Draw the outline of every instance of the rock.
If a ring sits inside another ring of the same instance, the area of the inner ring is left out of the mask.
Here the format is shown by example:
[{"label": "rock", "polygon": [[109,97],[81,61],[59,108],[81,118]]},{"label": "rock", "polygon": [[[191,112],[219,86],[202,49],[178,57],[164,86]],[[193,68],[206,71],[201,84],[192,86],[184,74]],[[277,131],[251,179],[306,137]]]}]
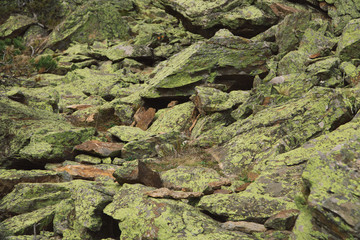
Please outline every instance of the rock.
[{"label": "rock", "polygon": [[272,54],[273,43],[252,41],[251,40],[235,36],[227,37],[215,36],[206,41],[194,44],[175,55],[162,64],[159,64],[153,71],[154,76],[149,81],[150,86],[143,91],[141,95],[146,98],[152,98],[180,96],[190,96],[194,93],[193,86],[207,83],[219,83],[224,84],[229,88],[234,88],[244,90],[248,90],[252,87],[254,75],[265,73],[268,71],[265,62]]},{"label": "rock", "polygon": [[76,162],[88,164],[92,164],[96,165],[97,164],[101,164],[102,161],[101,158],[94,156],[84,154],[80,154],[76,156],[75,159]]},{"label": "rock", "polygon": [[46,46],[56,50],[58,48],[63,49],[67,47],[71,41],[76,41],[82,43],[87,43],[90,41],[101,41],[107,39],[115,39],[113,38],[125,39],[129,37],[129,25],[123,20],[122,16],[128,12],[133,10],[133,5],[131,1],[121,1],[123,2],[111,1],[100,2],[94,1],[89,1],[82,4],[73,11],[67,15],[58,28],[54,29],[49,36],[49,39]]},{"label": "rock", "polygon": [[4,169],[0,169],[0,199],[8,193],[11,192],[14,186],[19,183],[27,183],[25,182],[39,183],[50,182],[55,183],[64,181],[64,177],[60,174],[52,171],[36,170],[20,170],[10,169],[8,170]]},{"label": "rock", "polygon": [[196,96],[192,100],[199,111],[202,114],[227,110],[228,110],[237,105],[239,105],[247,100],[249,96],[249,93],[244,91],[233,91],[228,94],[217,89],[209,87],[202,87],[198,86],[195,88]]},{"label": "rock", "polygon": [[54,232],[66,238],[70,238],[75,236],[80,239],[92,239],[91,234],[95,232],[101,233],[102,226],[101,211],[111,200],[117,188],[116,184],[104,186],[86,181],[80,180],[76,180],[66,183],[23,183],[16,185],[13,191],[3,198],[0,203],[0,210],[6,214],[15,213],[20,214],[0,222],[0,228],[5,236],[14,235],[33,234],[33,225],[39,222],[44,229],[52,228]]},{"label": "rock", "polygon": [[94,180],[98,177],[107,177],[111,179],[115,179],[113,176],[114,171],[118,168],[113,166],[107,167],[102,167],[101,165],[93,166],[81,164],[77,165],[70,165],[54,168],[53,170],[57,172],[62,172],[64,171],[70,174],[74,179],[80,178],[90,180]]},{"label": "rock", "polygon": [[328,87],[340,87],[344,85],[345,83],[343,77],[339,68],[340,63],[340,59],[336,57],[331,57],[326,59],[315,62],[315,63],[308,66],[306,71],[311,73],[315,75],[320,81],[319,85],[321,86]]},{"label": "rock", "polygon": [[122,141],[126,142],[139,140],[147,137],[151,136],[151,133],[145,131],[137,127],[123,126],[115,126],[107,130],[112,134],[112,135],[118,138]]},{"label": "rock", "polygon": [[156,109],[152,108],[145,109],[144,107],[140,107],[134,114],[135,126],[145,131],[149,126],[153,120],[155,116]]},{"label": "rock", "polygon": [[174,238],[191,239],[255,239],[254,237],[238,232],[228,231],[219,227],[217,222],[197,209],[183,202],[170,199],[160,199],[150,198],[143,193],[153,190],[153,188],[147,187],[137,184],[134,185],[124,184],[114,197],[114,201],[105,207],[104,213],[119,221],[119,226],[122,238],[135,239],[145,238],[154,239],[170,239]]},{"label": "rock", "polygon": [[295,210],[288,210],[282,211],[275,215],[269,218],[264,224],[265,227],[277,230],[291,230],[293,227],[295,223],[297,217],[299,213],[299,210],[293,209]]},{"label": "rock", "polygon": [[[209,191],[212,185],[215,189],[214,182],[223,180],[218,173],[214,170],[209,168],[201,167],[180,166],[178,167],[161,173],[161,178],[165,187],[173,188],[172,187],[189,189],[189,191],[198,192],[202,192]],[[222,184],[229,184],[226,181]]]},{"label": "rock", "polygon": [[339,41],[338,46],[336,50],[336,53],[342,61],[349,61],[354,58],[358,58],[358,52],[360,41],[360,34],[358,30],[359,25],[360,27],[360,22],[358,19],[354,19],[349,22],[345,27]]},{"label": "rock", "polygon": [[235,222],[229,221],[222,224],[222,228],[224,228],[228,230],[239,231],[247,233],[261,232],[265,232],[266,230],[266,228],[261,224],[251,222],[241,221]]},{"label": "rock", "polygon": [[74,147],[74,150],[85,153],[92,154],[102,157],[119,157],[124,144],[120,143],[103,142],[96,140],[91,140],[89,141],[83,142],[83,143]]},{"label": "rock", "polygon": [[104,49],[93,47],[93,51],[101,56],[105,56],[106,57],[113,62],[122,60],[125,58],[149,59],[151,59],[153,56],[151,49],[147,46],[135,45],[129,45],[125,43],[122,43],[115,45],[108,48]]},{"label": "rock", "polygon": [[187,192],[177,191],[173,191],[167,188],[162,188],[158,189],[144,193],[147,195],[154,198],[167,198],[180,199],[197,198],[201,197],[203,194],[200,192]]},{"label": "rock", "polygon": [[146,164],[139,160],[136,160],[136,161],[124,163],[122,167],[116,170],[113,175],[119,184],[130,183],[134,184],[135,183],[140,183],[145,185],[146,186],[150,186],[160,188],[162,185],[162,180],[160,179],[160,175],[156,172],[150,169]]},{"label": "rock", "polygon": [[0,38],[12,38],[17,37],[26,31],[29,26],[36,24],[37,21],[33,18],[28,17],[28,16],[17,14],[18,15],[13,15],[8,18],[7,21],[0,26]]},{"label": "rock", "polygon": [[181,132],[186,130],[190,127],[191,121],[190,121],[194,108],[194,104],[191,102],[185,102],[187,103],[180,104],[173,107],[174,108],[167,109],[157,118],[149,128],[148,131],[154,133],[165,133],[175,131]]}]

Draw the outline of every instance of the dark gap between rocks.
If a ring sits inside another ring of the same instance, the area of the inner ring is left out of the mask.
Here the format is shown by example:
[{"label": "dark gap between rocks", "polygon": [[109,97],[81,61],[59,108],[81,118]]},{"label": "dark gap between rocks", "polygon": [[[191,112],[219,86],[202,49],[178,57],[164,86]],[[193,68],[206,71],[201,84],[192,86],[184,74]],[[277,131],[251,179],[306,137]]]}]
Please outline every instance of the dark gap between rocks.
[{"label": "dark gap between rocks", "polygon": [[200,210],[200,211],[216,221],[223,223],[227,221],[228,217],[218,215],[210,213],[209,211],[205,210]]},{"label": "dark gap between rocks", "polygon": [[254,77],[253,76],[245,75],[223,75],[221,76],[217,76],[214,81],[215,84],[223,84],[227,86],[228,92],[236,90],[251,90],[253,86]]},{"label": "dark gap between rocks", "polygon": [[144,100],[144,105],[142,105],[146,108],[154,108],[158,110],[159,109],[167,108],[168,104],[172,101],[178,101],[177,105],[178,104],[184,103],[190,101],[189,98],[189,96],[174,96],[170,97],[163,97],[152,99],[146,98],[142,99]]},{"label": "dark gap between rocks", "polygon": [[103,213],[101,214],[102,224],[101,229],[97,232],[93,232],[92,234],[93,238],[97,240],[106,239],[120,239],[121,232],[118,225],[118,221]]}]

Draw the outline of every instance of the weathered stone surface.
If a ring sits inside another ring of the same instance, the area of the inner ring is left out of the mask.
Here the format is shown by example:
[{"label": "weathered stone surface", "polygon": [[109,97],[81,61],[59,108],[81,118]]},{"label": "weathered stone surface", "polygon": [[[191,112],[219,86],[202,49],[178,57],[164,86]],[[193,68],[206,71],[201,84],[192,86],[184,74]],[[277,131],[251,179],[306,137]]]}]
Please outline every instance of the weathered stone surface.
[{"label": "weathered stone surface", "polygon": [[89,141],[83,142],[83,143],[74,147],[74,150],[90,154],[93,154],[102,157],[113,157],[117,156],[117,157],[121,156],[121,151],[123,147],[122,143],[103,142],[96,140],[91,140]]},{"label": "weathered stone surface", "polygon": [[200,85],[204,83],[213,83],[213,82],[226,84],[229,88],[236,85],[236,89],[251,90],[253,77],[258,74],[266,73],[268,70],[265,62],[272,54],[273,43],[252,41],[251,40],[235,36],[222,36],[220,33],[207,41],[194,44],[177,54],[173,56],[167,61],[157,66],[152,73],[156,74],[149,81],[150,86],[142,92],[142,96],[148,98],[155,98],[169,96],[189,96],[194,93],[193,88],[195,84]]},{"label": "weathered stone surface", "polygon": [[359,54],[360,46],[360,34],[359,30],[360,24],[360,20],[358,19],[354,19],[349,22],[345,27],[339,41],[338,46],[336,50],[337,55],[339,56],[342,61],[348,61],[354,58],[358,58]]},{"label": "weathered stone surface", "polygon": [[9,17],[6,22],[1,25],[0,28],[0,38],[12,38],[17,37],[21,34],[25,32],[28,27],[36,23],[36,20],[27,16],[17,14],[19,15],[14,15]]},{"label": "weathered stone surface", "polygon": [[299,213],[299,210],[293,209],[295,210],[288,210],[282,211],[275,215],[269,218],[264,224],[265,227],[267,228],[279,230],[291,230],[293,227],[295,223],[297,217]]},{"label": "weathered stone surface", "polygon": [[145,109],[144,107],[140,107],[135,113],[134,116],[135,126],[145,131],[149,126],[153,120],[155,116],[156,109],[152,108]]},{"label": "weathered stone surface", "polygon": [[154,198],[168,198],[179,199],[198,198],[200,197],[204,194],[200,192],[192,192],[174,191],[167,188],[161,188],[152,191],[146,192],[146,196],[147,195]]},{"label": "weathered stone surface", "polygon": [[7,193],[11,192],[14,186],[19,183],[23,183],[30,182],[34,183],[53,182],[61,182],[63,181],[63,177],[61,174],[53,172],[54,171],[35,170],[18,170],[12,169],[8,170],[4,169],[0,169],[0,198],[7,194]]},{"label": "weathered stone surface", "polygon": [[80,154],[75,157],[75,161],[80,163],[87,164],[95,164],[93,165],[100,164],[102,162],[101,158],[94,156],[84,154]]},{"label": "weathered stone surface", "polygon": [[54,168],[53,170],[57,172],[62,172],[64,171],[68,173],[74,178],[80,178],[90,180],[94,180],[98,177],[107,177],[111,179],[116,179],[112,176],[114,172],[117,167],[113,166],[107,168],[97,165],[98,166],[93,166],[81,164],[77,164],[79,165],[68,165],[60,167]]},{"label": "weathered stone surface", "polygon": [[123,164],[123,166],[116,170],[113,174],[116,180],[119,184],[130,183],[140,183],[145,185],[146,186],[156,187],[158,188],[162,186],[162,180],[160,179],[160,175],[156,172],[150,169],[146,164],[139,160],[135,160],[137,161],[128,162]]},{"label": "weathered stone surface", "polygon": [[215,170],[208,168],[202,167],[198,167],[180,166],[178,167],[161,173],[161,178],[163,182],[165,187],[174,188],[172,187],[189,189],[189,191],[200,192],[208,191],[210,187],[209,184],[218,181],[222,180],[219,174]]},{"label": "weathered stone surface", "polygon": [[229,221],[222,224],[222,227],[228,230],[239,231],[247,233],[260,232],[265,232],[266,230],[266,229],[263,224],[260,224],[252,222],[241,221],[235,222]]},{"label": "weathered stone surface", "polygon": [[195,88],[196,96],[192,100],[197,108],[202,114],[221,111],[228,110],[235,106],[240,104],[246,101],[249,96],[249,92],[241,91],[233,91],[228,94],[217,89],[209,87],[202,87],[198,86]]},{"label": "weathered stone surface", "polygon": [[140,140],[147,137],[151,136],[151,133],[145,131],[137,127],[123,126],[115,126],[107,130],[112,134],[112,135],[120,139],[121,141],[128,142],[136,140]]},{"label": "weathered stone surface", "polygon": [[124,184],[114,197],[114,201],[105,207],[104,213],[119,221],[119,227],[121,231],[121,239],[136,239],[140,238],[159,239],[173,239],[177,238],[188,239],[251,239],[255,238],[239,232],[233,232],[222,229],[217,222],[198,210],[183,202],[169,199],[158,199],[150,198],[144,193],[154,189],[137,184],[134,185]]},{"label": "weathered stone surface", "polygon": [[188,129],[191,124],[190,118],[191,120],[192,113],[194,109],[194,104],[191,102],[187,102],[182,104],[177,105],[172,108],[166,109],[162,113],[153,123],[149,128],[148,131],[154,133],[165,133],[175,131],[181,132]]}]

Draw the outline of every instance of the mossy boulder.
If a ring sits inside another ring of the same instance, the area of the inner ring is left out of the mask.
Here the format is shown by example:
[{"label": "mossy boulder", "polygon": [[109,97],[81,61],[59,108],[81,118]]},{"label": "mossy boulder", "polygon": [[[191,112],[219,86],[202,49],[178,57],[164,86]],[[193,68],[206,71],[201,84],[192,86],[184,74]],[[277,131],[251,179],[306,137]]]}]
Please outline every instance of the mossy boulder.
[{"label": "mossy boulder", "polygon": [[201,212],[197,209],[183,202],[169,199],[156,199],[147,197],[144,193],[155,189],[137,184],[132,185],[124,184],[120,191],[114,197],[114,201],[105,207],[104,213],[119,221],[119,226],[121,233],[121,239],[125,239],[129,238],[134,239],[140,238],[161,239],[173,239],[177,238],[188,239],[206,239],[210,238],[223,239],[255,239],[243,233],[229,231],[222,229],[216,221]]},{"label": "mossy boulder", "polygon": [[274,45],[272,43],[251,41],[241,37],[233,36],[224,36],[220,32],[212,38],[204,42],[195,43],[156,67],[153,72],[154,76],[149,81],[149,86],[141,95],[146,98],[155,98],[169,96],[191,96],[194,92],[194,85],[200,85],[206,83],[213,83],[213,82],[225,84],[229,88],[235,85],[237,89],[251,89],[253,77],[258,74],[266,73],[268,70],[266,64],[266,60],[271,56]]},{"label": "mossy boulder", "polygon": [[127,142],[136,140],[140,140],[143,138],[145,138],[151,135],[152,134],[141,129],[136,127],[124,126],[115,126],[107,130],[113,135],[122,141]]},{"label": "mossy boulder", "polygon": [[358,58],[360,49],[360,35],[359,31],[360,21],[359,19],[354,19],[349,22],[345,27],[340,38],[337,49],[336,50],[337,55],[340,57],[341,61],[349,61],[354,58]]},{"label": "mossy boulder", "polygon": [[10,38],[17,37],[24,33],[27,29],[30,26],[36,23],[36,19],[28,17],[24,15],[13,15],[8,18],[7,21],[0,26],[0,38]]}]

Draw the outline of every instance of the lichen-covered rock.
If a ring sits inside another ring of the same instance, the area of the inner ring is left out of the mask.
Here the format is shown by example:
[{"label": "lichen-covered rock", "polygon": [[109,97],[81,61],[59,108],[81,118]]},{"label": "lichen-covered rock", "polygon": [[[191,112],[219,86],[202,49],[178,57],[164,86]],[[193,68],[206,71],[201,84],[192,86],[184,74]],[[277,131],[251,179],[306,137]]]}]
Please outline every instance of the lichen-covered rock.
[{"label": "lichen-covered rock", "polygon": [[11,192],[14,186],[19,183],[32,182],[40,183],[47,182],[61,182],[66,178],[62,174],[51,171],[37,170],[20,170],[10,169],[8,170],[4,169],[0,169],[0,198],[7,194],[7,193]]},{"label": "lichen-covered rock", "polygon": [[228,110],[232,108],[233,106],[238,105],[246,101],[249,96],[249,93],[244,91],[233,91],[228,94],[217,89],[210,87],[205,87],[197,86],[196,88],[195,86],[196,96],[191,99],[202,114],[208,113]]},{"label": "lichen-covered rock", "polygon": [[217,222],[201,212],[197,209],[183,202],[169,199],[158,199],[150,198],[144,194],[154,188],[147,187],[137,184],[133,185],[125,184],[114,197],[114,201],[105,207],[104,213],[119,221],[119,226],[121,233],[120,239],[128,239],[147,238],[160,240],[181,238],[182,239],[234,239],[256,239],[243,233],[227,231],[221,228]]},{"label": "lichen-covered rock", "polygon": [[156,172],[151,169],[143,162],[139,160],[135,160],[137,161],[128,162],[124,163],[122,167],[118,168],[113,174],[119,184],[130,183],[134,184],[135,183],[140,183],[145,185],[146,186],[156,187],[159,188],[162,186],[162,182],[159,173]]},{"label": "lichen-covered rock", "polygon": [[188,190],[186,191],[200,192],[204,192],[210,188],[208,184],[212,182],[219,181],[221,180],[221,176],[214,170],[209,168],[201,167],[180,166],[178,167],[161,173],[161,178],[164,184],[164,186],[172,188],[182,189],[183,188]]},{"label": "lichen-covered rock", "polygon": [[116,38],[125,39],[129,37],[129,27],[127,23],[123,18],[123,16],[135,9],[131,1],[87,1],[89,2],[83,3],[67,16],[58,26],[58,28],[54,29],[49,36],[49,39],[46,46],[54,49],[59,48],[65,48],[69,45],[70,41],[76,41],[82,43],[90,43],[90,41],[110,39]]},{"label": "lichen-covered rock", "polygon": [[191,138],[194,139],[201,136],[203,133],[218,126],[226,126],[233,122],[233,120],[229,115],[228,113],[222,113],[216,112],[208,115],[202,116],[200,116],[197,120],[195,126],[192,128],[191,133]]},{"label": "lichen-covered rock", "polygon": [[95,164],[101,164],[102,161],[101,158],[94,156],[84,154],[80,154],[75,157],[75,161],[80,162],[78,163],[91,164],[97,165]]},{"label": "lichen-covered rock", "polygon": [[358,58],[360,49],[360,33],[359,29],[360,25],[360,20],[358,19],[354,19],[349,22],[344,29],[339,41],[338,46],[336,50],[337,55],[339,56],[342,61],[349,61],[354,58]]},{"label": "lichen-covered rock", "polygon": [[177,105],[172,108],[166,109],[152,124],[147,131],[154,133],[165,133],[175,131],[181,132],[187,130],[191,125],[191,119],[194,108],[194,104],[191,102],[187,102],[182,104]]},{"label": "lichen-covered rock", "polygon": [[[282,105],[267,108],[243,120],[240,120],[232,124],[227,127],[219,128],[216,134],[217,140],[213,139],[214,132],[209,131],[201,137],[216,142],[227,142],[223,147],[221,154],[221,166],[224,171],[228,173],[241,173],[246,168],[256,166],[261,169],[262,164],[262,160],[290,150],[304,143],[318,134],[336,129],[342,123],[349,121],[352,117],[351,107],[341,94],[335,91],[323,88],[315,88],[307,93],[303,98],[291,100]],[[205,141],[200,139],[198,141]]]},{"label": "lichen-covered rock", "polygon": [[320,82],[319,83],[320,86],[329,87],[342,87],[345,83],[343,77],[339,68],[340,63],[340,59],[337,57],[330,57],[328,58],[323,60],[317,61],[307,67],[306,71],[313,75],[314,75],[318,78]]},{"label": "lichen-covered rock", "polygon": [[[117,184],[103,185],[81,180],[76,180],[66,183],[43,183],[39,184],[33,183],[21,183],[16,186],[14,190],[2,199],[0,204],[2,212],[6,214],[20,214],[7,219],[0,224],[7,231],[7,235],[20,235],[33,233],[33,225],[39,221],[46,221],[46,229],[52,229],[55,233],[63,235],[64,238],[73,239],[93,239],[93,233],[100,231],[103,223],[100,212],[110,202],[117,188]],[[28,224],[20,223],[28,220]]]},{"label": "lichen-covered rock", "polygon": [[152,134],[137,127],[123,126],[115,126],[107,130],[113,135],[122,141],[127,142],[136,140],[140,140],[144,138],[148,137]]},{"label": "lichen-covered rock", "polygon": [[91,141],[87,141],[75,146],[74,149],[80,152],[84,152],[90,154],[94,154],[101,157],[111,157],[120,156],[121,154],[121,149],[123,148],[123,144],[119,143],[106,142],[102,142],[97,140],[89,140]]},{"label": "lichen-covered rock", "polygon": [[272,55],[273,43],[252,41],[241,37],[233,36],[224,36],[217,34],[212,38],[204,42],[199,42],[190,46],[179,53],[173,56],[167,61],[157,66],[154,70],[154,76],[149,82],[150,86],[142,94],[143,97],[150,98],[157,98],[163,96],[189,96],[194,93],[193,88],[193,84],[200,85],[203,83],[221,83],[225,84],[229,87],[234,86],[238,89],[249,90],[252,86],[252,80],[255,75],[267,72],[266,60]]},{"label": "lichen-covered rock", "polygon": [[28,27],[36,23],[36,20],[27,16],[23,15],[13,15],[8,18],[7,21],[0,26],[0,37],[3,38],[11,38],[16,37],[25,32]]}]

